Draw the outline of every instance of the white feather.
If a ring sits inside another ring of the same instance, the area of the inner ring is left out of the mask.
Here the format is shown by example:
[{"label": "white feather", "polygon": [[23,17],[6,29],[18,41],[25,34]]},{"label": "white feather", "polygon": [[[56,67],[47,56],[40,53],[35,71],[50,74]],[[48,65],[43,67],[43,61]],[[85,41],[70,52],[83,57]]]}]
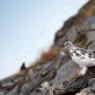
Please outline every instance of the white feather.
[{"label": "white feather", "polygon": [[[82,75],[84,75],[86,73],[87,69],[87,67],[91,66],[95,66],[95,58],[93,57],[90,58],[89,56],[89,52],[90,54],[92,53],[88,50],[82,49],[84,48],[79,48],[75,46],[70,42],[66,42],[65,45],[69,48],[69,52],[72,56],[71,57],[73,61],[79,65],[82,69],[80,73]],[[85,52],[85,54],[82,54],[81,50]],[[75,54],[79,54],[79,56],[78,56]],[[92,54],[93,56],[93,53]]]}]

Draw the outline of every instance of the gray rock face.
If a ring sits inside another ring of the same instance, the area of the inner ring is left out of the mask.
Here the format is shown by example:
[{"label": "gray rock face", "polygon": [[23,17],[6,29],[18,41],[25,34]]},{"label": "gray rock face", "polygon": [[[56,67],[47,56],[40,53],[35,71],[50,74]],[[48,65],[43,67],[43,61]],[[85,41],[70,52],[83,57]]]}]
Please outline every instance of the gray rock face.
[{"label": "gray rock face", "polygon": [[75,95],[95,95],[95,86],[92,86],[85,88]]},{"label": "gray rock face", "polygon": [[[57,85],[58,84],[62,82],[63,81],[69,81],[69,78],[67,77],[70,77],[72,75],[73,76],[76,72],[76,70],[80,67],[78,65],[71,60],[69,61],[65,64],[61,66],[59,70],[58,69],[57,74],[55,78],[53,79],[55,80],[52,80],[53,83]],[[63,73],[62,74],[62,72],[63,72]],[[67,76],[67,75],[68,75],[68,76]]]},{"label": "gray rock face", "polygon": [[88,49],[93,50],[95,50],[95,31],[91,31],[93,32],[88,32],[87,34],[87,38],[88,38],[86,43],[91,45],[88,46]]},{"label": "gray rock face", "polygon": [[18,95],[19,91],[19,87],[17,85],[16,87],[11,90],[12,91],[7,92],[7,94],[5,95]]},{"label": "gray rock face", "polygon": [[91,17],[86,18],[83,23],[84,24],[90,25],[95,24],[95,16],[91,16]]},{"label": "gray rock face", "polygon": [[[89,3],[90,7],[86,7],[86,11],[84,10],[78,14],[78,15],[66,22],[66,27],[64,27],[56,34],[55,43],[53,44],[54,48],[56,45],[60,51],[58,51],[58,56],[57,54],[55,58],[50,61],[46,62],[40,65],[35,68],[29,67],[31,68],[27,68],[23,66],[22,67],[22,68],[18,74],[11,76],[1,81],[0,82],[0,95],[49,95],[49,91],[52,90],[53,94],[54,95],[72,95],[73,92],[73,95],[95,95],[95,67],[93,67],[89,68],[86,74],[87,75],[75,77],[76,73],[79,68],[71,59],[68,54],[64,55],[60,55],[60,52],[64,50],[64,52],[66,52],[64,49],[64,42],[68,40],[74,43],[75,45],[86,48],[90,50],[95,50],[95,26],[91,26],[94,24],[95,24],[95,18],[92,13],[94,12],[95,14],[95,0],[90,0],[91,3]],[[45,82],[47,82],[49,86],[47,87],[49,88],[41,88],[41,84]],[[92,8],[92,10],[87,13],[88,8],[89,9]],[[79,16],[79,18],[76,17]],[[50,56],[52,55],[47,55]],[[39,89],[40,87],[40,91]],[[89,17],[90,16],[92,17]],[[53,89],[50,89],[51,88]]]},{"label": "gray rock face", "polygon": [[0,95],[5,95],[4,91],[0,91]]},{"label": "gray rock face", "polygon": [[31,92],[31,85],[30,84],[32,83],[29,82],[27,83],[25,83],[21,88],[21,93],[23,93],[23,95],[26,95],[30,90]]}]

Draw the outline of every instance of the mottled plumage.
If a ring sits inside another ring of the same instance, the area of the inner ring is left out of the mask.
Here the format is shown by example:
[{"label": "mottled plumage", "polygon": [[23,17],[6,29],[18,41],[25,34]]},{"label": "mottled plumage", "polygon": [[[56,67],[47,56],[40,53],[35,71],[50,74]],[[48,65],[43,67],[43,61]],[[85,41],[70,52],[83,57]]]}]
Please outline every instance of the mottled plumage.
[{"label": "mottled plumage", "polygon": [[92,66],[94,66],[95,64],[95,53],[92,52],[88,50],[85,50],[85,49],[74,46],[71,42],[67,41],[69,42],[65,42],[64,46],[68,48],[69,50],[70,55],[73,61],[79,65],[82,69],[80,73],[82,75],[84,75],[86,73],[87,69],[87,67]]}]

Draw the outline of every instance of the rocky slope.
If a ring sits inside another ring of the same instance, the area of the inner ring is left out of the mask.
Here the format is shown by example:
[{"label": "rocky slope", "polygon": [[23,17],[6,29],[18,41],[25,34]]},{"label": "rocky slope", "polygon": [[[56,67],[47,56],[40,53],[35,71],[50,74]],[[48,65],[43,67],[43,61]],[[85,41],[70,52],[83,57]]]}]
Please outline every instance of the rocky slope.
[{"label": "rocky slope", "polygon": [[[95,50],[95,0],[90,0],[87,4],[82,7],[77,14],[66,21],[63,27],[59,30],[57,32],[55,36],[55,40],[53,45],[51,47],[47,52],[43,52],[39,60],[36,61],[33,65],[29,67],[25,67],[25,63],[23,63],[18,73],[11,76],[5,79],[0,81],[0,95],[95,95],[95,67],[90,67],[87,72],[84,76],[81,76],[78,74],[80,70],[79,66],[72,61],[69,55],[67,50],[63,47],[65,46],[63,45],[66,40],[68,40],[74,43],[76,46],[81,47],[88,49]],[[63,53],[64,51],[66,54],[65,56]]]}]

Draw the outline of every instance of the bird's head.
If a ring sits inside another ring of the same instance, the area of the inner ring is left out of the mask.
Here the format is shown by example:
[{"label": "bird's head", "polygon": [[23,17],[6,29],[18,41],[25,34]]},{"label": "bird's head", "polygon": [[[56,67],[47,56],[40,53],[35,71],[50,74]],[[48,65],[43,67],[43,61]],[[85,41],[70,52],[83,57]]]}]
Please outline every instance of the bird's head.
[{"label": "bird's head", "polygon": [[68,41],[64,43],[64,47],[68,48],[69,49],[74,45],[69,41]]}]

